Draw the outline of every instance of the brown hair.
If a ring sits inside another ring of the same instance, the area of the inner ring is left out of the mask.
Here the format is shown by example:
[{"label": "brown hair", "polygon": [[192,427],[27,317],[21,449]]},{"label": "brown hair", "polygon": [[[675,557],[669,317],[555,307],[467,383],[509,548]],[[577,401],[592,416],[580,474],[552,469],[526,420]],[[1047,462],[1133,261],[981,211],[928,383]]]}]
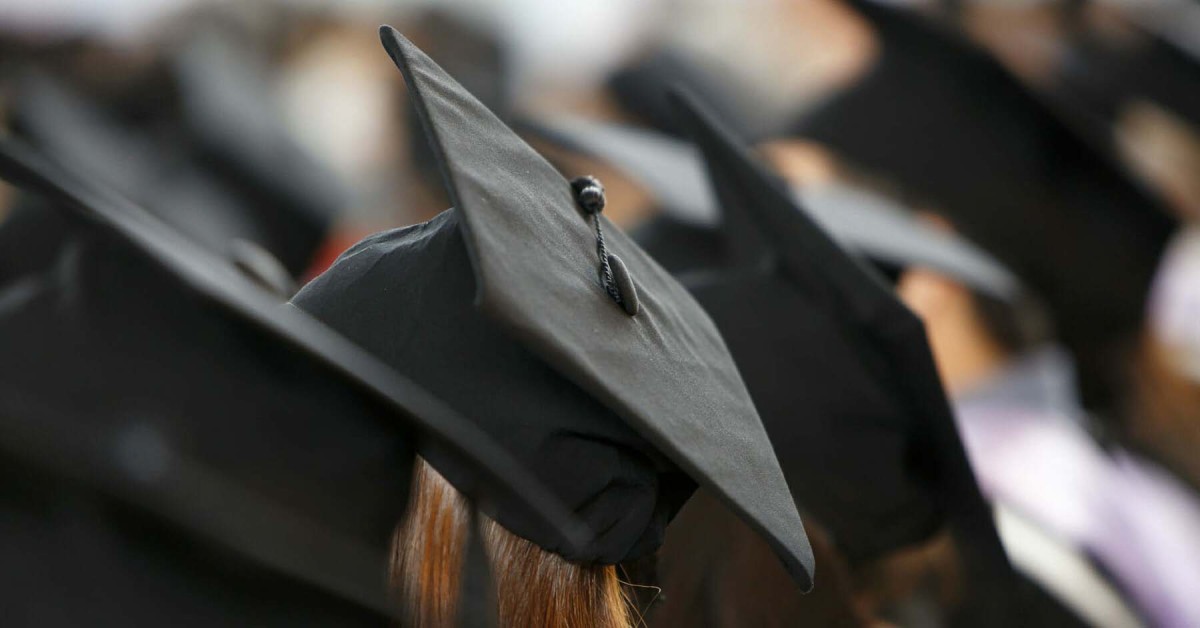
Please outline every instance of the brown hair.
[{"label": "brown hair", "polygon": [[[484,544],[491,562],[499,610],[499,626],[562,628],[628,628],[633,625],[628,599],[613,565],[581,565],[573,563],[507,531],[490,519],[483,519]],[[418,459],[412,496],[407,514],[394,535],[390,578],[404,608],[405,625],[420,628],[452,628],[455,624],[460,583],[459,573],[465,553],[470,515],[465,499],[424,460]]]},{"label": "brown hair", "polygon": [[700,489],[678,514],[660,553],[658,571],[665,595],[649,614],[649,627],[706,626],[719,628],[751,625],[766,628],[809,626],[860,628],[887,625],[883,619],[917,596],[934,601],[941,612],[951,617],[962,600],[959,557],[948,532],[942,531],[923,542],[912,544],[865,564],[853,566],[842,555],[830,534],[809,516],[804,521],[818,567],[814,590],[802,595],[765,540],[710,494]]},{"label": "brown hair", "polygon": [[850,573],[825,534],[807,518],[805,522],[818,567],[815,589],[809,594],[802,594],[766,541],[708,492],[699,489],[676,517],[660,553],[658,573],[664,594],[649,614],[648,621],[650,627],[701,626],[720,628],[752,625],[764,628],[781,628],[795,626],[818,626],[836,628],[863,628],[871,624],[870,618],[856,606]]},{"label": "brown hair", "polygon": [[1128,437],[1136,447],[1148,453],[1194,487],[1200,487],[1200,457],[1196,453],[1200,448],[1200,384],[1183,373],[1176,367],[1169,349],[1147,332],[1143,337],[1131,369],[1132,389],[1125,413],[1127,417],[1123,426],[1128,432]]}]

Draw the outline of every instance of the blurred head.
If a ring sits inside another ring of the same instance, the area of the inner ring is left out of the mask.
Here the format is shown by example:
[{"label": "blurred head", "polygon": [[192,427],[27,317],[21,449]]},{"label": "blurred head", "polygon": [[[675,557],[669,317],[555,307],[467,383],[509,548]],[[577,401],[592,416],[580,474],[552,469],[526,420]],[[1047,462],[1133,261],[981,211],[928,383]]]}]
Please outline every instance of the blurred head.
[{"label": "blurred head", "polygon": [[[1028,297],[1012,302],[1006,302],[973,289],[957,278],[930,268],[910,266],[898,269],[883,269],[896,279],[897,296],[924,321],[932,351],[947,390],[952,396],[963,392],[986,378],[1011,357],[1048,339],[1048,324],[1039,306]],[[804,186],[839,182],[852,184],[911,207],[923,207],[922,201],[908,198],[886,179],[850,165],[820,144],[801,140],[784,140],[766,144],[761,149],[764,155],[781,174],[795,185]],[[950,221],[935,209],[921,211],[921,218],[946,231],[956,231]]]},{"label": "blurred head", "polygon": [[770,548],[757,534],[708,493],[699,491],[680,513],[660,553],[658,573],[663,592],[647,617],[650,626],[691,626],[730,627],[751,625],[765,628],[790,626],[855,627],[870,623],[856,610],[845,560],[835,552],[831,538],[820,528],[807,527],[822,574],[811,593],[802,595],[774,557]]},{"label": "blurred head", "polygon": [[[631,610],[614,565],[577,565],[509,532],[488,518],[481,523],[498,599],[500,626],[521,626],[623,628],[632,625]],[[406,624],[417,628],[450,628],[456,625],[460,578],[471,519],[465,498],[426,462],[418,459],[412,499],[405,518],[394,535],[391,574],[392,585],[404,605]]]},{"label": "blurred head", "polygon": [[1150,310],[1151,326],[1143,338],[1133,371],[1134,383],[1131,405],[1127,410],[1134,420],[1129,423],[1129,437],[1155,452],[1161,461],[1195,485],[1200,487],[1200,456],[1195,455],[1200,443],[1200,324],[1200,229],[1192,228],[1181,233],[1168,252],[1152,295]]},{"label": "blurred head", "polygon": [[888,618],[903,619],[905,605],[916,599],[931,599],[942,608],[953,608],[960,598],[961,566],[949,534],[943,530],[924,542],[910,545],[860,565],[851,565],[836,547],[836,539],[818,524],[806,527],[822,572],[812,592],[801,595],[762,539],[710,495],[701,490],[680,513],[660,555],[658,572],[663,594],[646,618],[650,626],[756,626],[765,627],[806,626],[835,627],[890,626]]},{"label": "blurred head", "polygon": [[[1029,300],[1007,302],[974,290],[955,278],[928,268],[913,266],[900,271],[896,291],[901,300],[921,318],[926,327],[931,349],[948,393],[953,397],[985,380],[1010,359],[1046,340],[1046,324],[1036,304]],[[931,220],[950,228],[948,224],[932,214]]]}]

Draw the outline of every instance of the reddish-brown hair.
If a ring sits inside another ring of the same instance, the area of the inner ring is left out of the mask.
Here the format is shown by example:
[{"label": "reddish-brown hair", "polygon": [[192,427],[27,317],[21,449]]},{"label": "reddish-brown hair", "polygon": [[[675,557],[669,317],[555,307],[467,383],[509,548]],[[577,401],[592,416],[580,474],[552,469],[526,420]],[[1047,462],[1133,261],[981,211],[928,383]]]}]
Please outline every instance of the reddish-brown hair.
[{"label": "reddish-brown hair", "polygon": [[[484,541],[492,565],[501,626],[564,628],[628,628],[633,625],[631,608],[613,565],[577,565],[511,533],[489,519],[483,523]],[[453,628],[460,586],[459,575],[465,552],[470,515],[464,498],[428,464],[418,459],[412,496],[406,516],[393,538],[391,581],[405,609],[405,625],[417,628]]]},{"label": "reddish-brown hair", "polygon": [[1132,390],[1125,414],[1128,417],[1122,426],[1127,432],[1132,442],[1194,486],[1200,486],[1200,456],[1195,455],[1200,449],[1200,385],[1177,368],[1168,348],[1148,334],[1143,339],[1131,369]]}]

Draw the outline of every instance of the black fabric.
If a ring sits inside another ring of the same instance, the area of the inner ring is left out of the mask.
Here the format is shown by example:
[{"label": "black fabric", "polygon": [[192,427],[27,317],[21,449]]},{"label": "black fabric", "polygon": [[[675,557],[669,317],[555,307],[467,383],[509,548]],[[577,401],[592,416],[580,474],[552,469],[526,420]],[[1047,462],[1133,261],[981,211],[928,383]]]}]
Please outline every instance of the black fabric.
[{"label": "black fabric", "polygon": [[1156,103],[1200,128],[1200,63],[1169,43],[1155,37],[1147,36],[1133,43],[1111,41],[1097,34],[1084,31],[1071,34],[1067,41],[1068,47],[1061,57],[1056,68],[1056,86],[1084,104],[1088,110],[1106,120],[1114,120],[1126,106],[1137,100],[1146,100]]},{"label": "black fabric", "polygon": [[169,63],[179,94],[179,124],[195,149],[197,165],[232,191],[262,233],[258,243],[277,257],[294,277],[304,274],[341,210],[349,201],[349,193],[330,170],[302,148],[281,122],[281,114],[271,96],[267,61],[250,45],[209,29],[199,29],[179,44]]},{"label": "black fabric", "polygon": [[12,459],[5,453],[0,455],[0,558],[5,566],[0,572],[0,601],[5,609],[4,625],[16,628],[55,626],[159,626],[206,627],[217,625],[293,626],[392,626],[385,617],[311,586],[292,581],[201,538],[185,535],[136,507],[126,505]]},{"label": "black fabric", "polygon": [[879,358],[870,354],[837,306],[775,267],[689,276],[688,286],[720,327],[754,399],[798,505],[830,531],[843,555],[854,564],[876,559],[892,551],[927,539],[942,526],[945,514],[929,482],[919,474],[912,447],[918,419],[897,401],[893,383],[883,373]]},{"label": "black fabric", "polygon": [[[1018,574],[1015,583],[1014,599],[1019,619],[1016,625],[1029,627],[1066,628],[1084,628],[1092,625],[1045,591],[1041,586],[1024,575]],[[952,626],[972,626],[971,618],[963,617],[954,619]]]},{"label": "black fabric", "polygon": [[461,577],[459,600],[472,600],[477,603],[461,605],[458,611],[458,628],[494,628],[498,625],[496,595],[491,576],[492,567],[484,540],[483,520],[475,508],[471,508],[470,515],[467,545],[464,558],[464,568]]},{"label": "black fabric", "polygon": [[[238,488],[290,513],[289,523],[319,526],[320,533],[356,539],[361,555],[314,556],[316,547],[294,543],[286,548],[333,573],[348,572],[364,597],[382,601],[387,543],[406,501],[413,436],[378,403],[371,403],[291,346],[264,338],[245,322],[188,294],[173,277],[115,238],[87,225],[72,224],[53,247],[55,258],[45,267],[30,270],[2,286],[0,317],[0,412],[9,420],[51,422],[77,437],[102,442],[118,464],[124,456],[140,456],[146,474],[156,473],[155,450],[130,453],[138,437],[163,440],[181,459],[237,481]],[[26,582],[4,589],[5,608],[20,615],[24,625],[52,625],[73,615],[82,623],[114,624],[124,617],[146,626],[153,619],[174,625],[173,618],[198,626],[225,617],[259,618],[270,625],[316,624],[323,618],[363,623],[360,599],[329,600],[330,594],[313,591],[315,583],[291,582],[243,555],[203,557],[198,548],[233,542],[164,526],[143,538],[137,532],[153,514],[145,503],[123,504],[74,487],[39,486],[40,474],[25,470],[8,480],[41,504],[5,499],[5,571],[30,567]],[[237,590],[261,579],[262,600]],[[256,540],[285,538],[286,529]],[[310,619],[296,616],[307,608],[317,610]],[[222,572],[233,572],[229,582],[220,581]],[[134,473],[130,481],[152,482]]]},{"label": "black fabric", "polygon": [[720,230],[707,226],[692,225],[676,218],[665,209],[657,212],[651,217],[635,227],[630,234],[633,240],[667,270],[676,276],[691,271],[697,271],[720,264],[725,257],[725,239]]},{"label": "black fabric", "polygon": [[[155,112],[160,119],[131,123],[50,76],[33,75],[18,84],[12,109],[13,124],[16,134],[64,164],[140,203],[168,224],[219,256],[229,256],[234,240],[252,241],[279,259],[294,277],[304,273],[332,221],[330,193],[319,193],[321,177],[272,133],[235,114],[247,106],[227,106],[215,93],[204,93],[220,111],[188,122],[199,125],[200,141],[184,131],[172,110]],[[203,102],[188,108],[206,112]]]},{"label": "black fabric", "polygon": [[6,564],[29,566],[30,584],[4,588],[5,606],[37,626],[78,613],[94,625],[127,624],[121,618],[189,625],[211,625],[214,612],[246,624],[295,625],[306,610],[319,625],[379,623],[391,607],[383,592],[388,542],[405,504],[414,450],[456,455],[472,500],[501,499],[547,529],[582,545],[581,525],[502,450],[448,407],[301,312],[276,300],[139,209],[86,187],[11,141],[0,146],[0,176],[49,200],[17,225],[43,235],[36,245],[49,247],[12,273],[2,273],[0,304],[0,460],[23,471],[3,477],[17,489],[3,500]]},{"label": "black fabric", "polygon": [[705,157],[727,224],[737,226],[732,235],[746,251],[757,246],[762,255],[741,254],[745,261],[717,278],[698,279],[691,287],[725,334],[755,398],[783,466],[791,473],[822,479],[820,483],[792,484],[798,503],[830,528],[836,543],[853,558],[862,559],[924,539],[947,520],[965,561],[970,589],[988,594],[971,599],[989,623],[1005,624],[1007,598],[1004,594],[1012,575],[988,508],[976,484],[949,407],[920,320],[899,301],[880,277],[843,251],[793,201],[780,182],[755,163],[695,100],[682,96],[677,109]]},{"label": "black fabric", "polygon": [[28,272],[43,269],[51,264],[57,253],[57,245],[61,242],[62,234],[66,226],[65,218],[40,197],[18,194],[11,199],[6,213],[0,220],[0,286],[17,280]]},{"label": "black fabric", "polygon": [[627,112],[653,129],[678,137],[684,132],[670,109],[668,94],[673,85],[684,84],[689,89],[706,97],[726,120],[730,120],[738,132],[749,133],[755,121],[747,119],[742,106],[730,95],[724,80],[700,65],[681,51],[668,48],[655,50],[616,70],[607,78],[606,85],[616,102]]},{"label": "black fabric", "polygon": [[[668,519],[696,483],[710,488],[768,540],[802,588],[811,585],[812,557],[802,525],[762,425],[716,327],[684,289],[601,215],[607,250],[623,259],[639,295],[639,312],[631,317],[605,293],[599,278],[596,235],[591,221],[577,206],[569,182],[418,49],[391,28],[380,30],[384,44],[404,75],[456,207],[424,225],[375,237],[353,250],[297,296],[294,301],[432,389],[457,389],[447,399],[488,431],[502,439],[592,525],[600,540],[582,552],[564,552],[540,529],[508,516],[501,502],[497,521],[520,535],[580,562],[616,562],[655,550]],[[433,465],[453,482],[459,473],[453,466],[431,457]],[[463,377],[461,369],[472,369],[478,381]]]},{"label": "black fabric", "polygon": [[[330,269],[301,290],[292,303],[335,328],[472,419],[554,490],[596,533],[596,540],[581,555],[546,539],[540,528],[498,502],[495,518],[509,530],[573,561],[615,563],[640,556],[660,545],[667,521],[690,495],[694,484],[615,414],[536,356],[472,304],[477,287],[463,239],[459,210],[449,209],[427,223],[373,235],[345,252]],[[426,459],[456,487],[466,479],[453,462],[435,454]],[[613,307],[605,299],[596,305]]]},{"label": "black fabric", "polygon": [[794,125],[794,134],[822,143],[857,165],[888,177],[947,217],[962,234],[996,256],[1047,303],[1061,337],[1078,359],[1085,402],[1100,413],[1111,409],[1119,375],[1113,371],[1141,326],[1144,298],[1162,250],[1174,226],[1163,208],[1077,135],[985,53],[916,16],[866,1],[853,4],[875,26],[882,43],[881,55],[865,77],[834,96]]}]

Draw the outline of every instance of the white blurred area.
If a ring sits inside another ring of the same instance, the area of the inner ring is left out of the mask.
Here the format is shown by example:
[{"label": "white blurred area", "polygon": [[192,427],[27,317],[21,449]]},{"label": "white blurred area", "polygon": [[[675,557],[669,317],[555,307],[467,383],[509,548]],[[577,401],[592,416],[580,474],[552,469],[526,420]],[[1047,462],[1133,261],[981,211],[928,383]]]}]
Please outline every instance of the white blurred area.
[{"label": "white blurred area", "polygon": [[609,73],[664,43],[683,51],[734,86],[743,106],[762,113],[762,122],[784,115],[857,74],[873,54],[869,31],[836,3],[813,0],[53,0],[0,0],[0,30],[29,39],[48,41],[85,38],[134,53],[166,46],[214,15],[242,26],[243,34],[267,40],[273,23],[284,23],[284,31],[302,33],[285,43],[272,42],[275,67],[269,79],[283,118],[302,145],[332,168],[358,197],[354,205],[358,223],[378,227],[393,219],[389,207],[438,207],[442,200],[410,197],[421,190],[396,171],[405,165],[403,100],[399,77],[380,52],[374,27],[387,22],[405,31],[411,21],[432,10],[449,13],[494,35],[506,49],[505,75],[514,109],[527,112],[564,110],[609,115],[607,100],[597,93]]},{"label": "white blurred area", "polygon": [[[568,2],[553,0],[283,0],[272,3],[242,3],[235,0],[3,0],[0,4],[0,28],[10,31],[23,31],[39,37],[93,36],[118,44],[134,44],[140,39],[154,36],[157,28],[182,12],[208,6],[225,5],[235,11],[252,10],[246,5],[271,5],[338,14],[344,19],[365,21],[390,18],[430,8],[453,11],[480,21],[500,34],[514,45],[515,79],[521,84],[546,82],[583,84],[593,82],[631,53],[662,25],[671,0],[588,0]],[[711,0],[697,6],[735,4],[731,1]],[[773,0],[752,0],[751,4],[772,4]]]},{"label": "white blurred area", "polygon": [[0,4],[0,28],[7,30],[22,30],[39,33],[52,37],[67,37],[81,35],[93,35],[113,40],[126,41],[137,39],[164,17],[204,1],[197,0],[4,0]]}]

